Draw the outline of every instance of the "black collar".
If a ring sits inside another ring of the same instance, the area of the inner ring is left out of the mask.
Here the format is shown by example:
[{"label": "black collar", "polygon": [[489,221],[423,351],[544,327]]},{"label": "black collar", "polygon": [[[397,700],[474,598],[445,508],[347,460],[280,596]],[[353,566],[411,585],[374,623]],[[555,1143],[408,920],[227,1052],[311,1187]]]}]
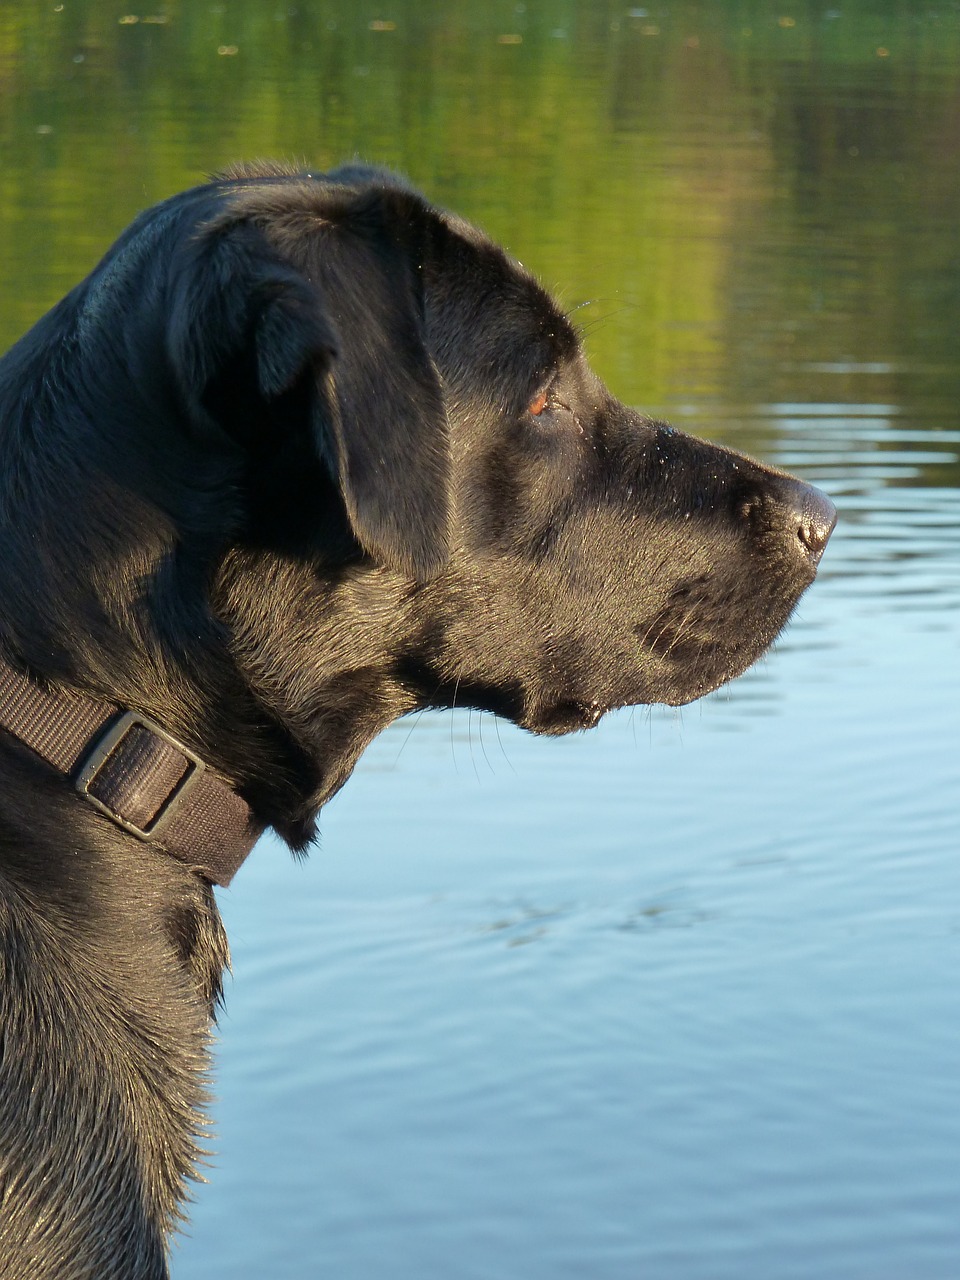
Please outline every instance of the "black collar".
[{"label": "black collar", "polygon": [[245,801],[221,778],[212,772],[194,753],[146,716],[74,693],[48,691],[0,659],[0,725],[73,782],[76,791],[108,819],[142,841],[182,861],[212,883],[227,885],[263,831]]}]

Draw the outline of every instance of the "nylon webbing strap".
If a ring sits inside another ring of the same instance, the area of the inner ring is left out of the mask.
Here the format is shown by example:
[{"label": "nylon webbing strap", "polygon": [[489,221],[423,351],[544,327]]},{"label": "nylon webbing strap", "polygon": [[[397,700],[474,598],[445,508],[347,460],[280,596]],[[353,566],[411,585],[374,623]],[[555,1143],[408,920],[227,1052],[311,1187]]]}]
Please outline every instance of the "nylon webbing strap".
[{"label": "nylon webbing strap", "polygon": [[79,794],[115,823],[142,840],[188,864],[213,883],[228,884],[262,832],[245,801],[193,753],[147,717],[72,693],[50,692],[0,660],[0,725],[58,770],[71,778]]}]

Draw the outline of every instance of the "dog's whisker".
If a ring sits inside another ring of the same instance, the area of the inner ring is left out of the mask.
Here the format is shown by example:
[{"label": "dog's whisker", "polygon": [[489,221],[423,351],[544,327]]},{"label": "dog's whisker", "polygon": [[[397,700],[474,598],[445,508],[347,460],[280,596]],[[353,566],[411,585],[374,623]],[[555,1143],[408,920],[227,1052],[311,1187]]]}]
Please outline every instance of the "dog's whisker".
[{"label": "dog's whisker", "polygon": [[571,307],[565,309],[565,313],[568,318],[572,318],[578,312],[597,305],[603,300],[596,298],[594,299],[585,299],[575,304]]},{"label": "dog's whisker", "polygon": [[472,731],[473,721],[474,709],[471,705],[468,709],[467,734],[469,755],[474,774],[477,782],[480,783],[480,776],[473,747],[473,735]]},{"label": "dog's whisker", "polygon": [[[482,754],[489,771],[492,775],[496,776],[496,770],[487,752],[483,737],[483,726],[485,713],[481,711],[478,716],[478,734]],[[496,723],[496,717],[493,715],[494,722]]]},{"label": "dog's whisker", "polygon": [[456,723],[457,697],[461,680],[461,674],[458,673],[455,681],[450,704],[450,744],[455,773],[460,774],[459,766],[456,749],[455,727]]},{"label": "dog's whisker", "polygon": [[629,309],[625,306],[618,307],[596,315],[591,315],[587,321],[578,321],[578,329],[581,334],[588,337],[604,326],[612,319]]},{"label": "dog's whisker", "polygon": [[406,748],[415,730],[419,725],[429,707],[422,707],[410,717],[411,721],[410,726],[401,743],[393,763],[395,769],[399,763],[401,756]]},{"label": "dog's whisker", "polygon": [[693,626],[696,616],[696,606],[690,606],[687,611],[674,628],[675,633],[673,638],[663,652],[663,657],[669,657],[678,646],[685,642],[688,634],[692,634]]},{"label": "dog's whisker", "polygon": [[501,754],[504,760],[513,773],[516,774],[516,769],[511,760],[507,752],[503,743],[500,731],[500,718],[496,713],[492,713],[497,739]]}]

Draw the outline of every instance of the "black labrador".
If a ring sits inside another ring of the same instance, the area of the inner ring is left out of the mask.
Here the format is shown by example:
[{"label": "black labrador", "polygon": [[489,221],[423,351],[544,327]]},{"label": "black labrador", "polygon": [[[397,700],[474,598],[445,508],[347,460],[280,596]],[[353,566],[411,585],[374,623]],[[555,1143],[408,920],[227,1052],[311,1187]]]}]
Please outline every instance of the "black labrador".
[{"label": "black labrador", "polygon": [[90,274],[0,361],[0,1205],[0,1274],[7,1280],[135,1280],[166,1276],[166,1243],[204,1143],[209,1027],[229,953],[213,897],[266,825],[298,851],[310,844],[319,808],[345,782],[365,745],[392,720],[421,707],[473,706],[549,735],[590,727],[610,708],[642,703],[686,704],[739,674],[772,642],[813,576],[836,517],[830,502],[804,483],[642,416],[616,401],[587,366],[572,324],[531,276],[472,225],[434,207],[388,172],[352,166],[324,176],[266,165],[236,169],[142,214]]}]

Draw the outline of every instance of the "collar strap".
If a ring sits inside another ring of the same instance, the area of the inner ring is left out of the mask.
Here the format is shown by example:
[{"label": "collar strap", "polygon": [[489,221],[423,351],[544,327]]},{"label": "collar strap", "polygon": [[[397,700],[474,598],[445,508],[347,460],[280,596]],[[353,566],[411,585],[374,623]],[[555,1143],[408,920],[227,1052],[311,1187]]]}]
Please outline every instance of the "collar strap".
[{"label": "collar strap", "polygon": [[0,725],[74,783],[75,791],[116,825],[188,865],[212,883],[227,885],[263,831],[245,801],[221,778],[213,773],[194,753],[146,716],[74,693],[48,691],[0,660]]}]

